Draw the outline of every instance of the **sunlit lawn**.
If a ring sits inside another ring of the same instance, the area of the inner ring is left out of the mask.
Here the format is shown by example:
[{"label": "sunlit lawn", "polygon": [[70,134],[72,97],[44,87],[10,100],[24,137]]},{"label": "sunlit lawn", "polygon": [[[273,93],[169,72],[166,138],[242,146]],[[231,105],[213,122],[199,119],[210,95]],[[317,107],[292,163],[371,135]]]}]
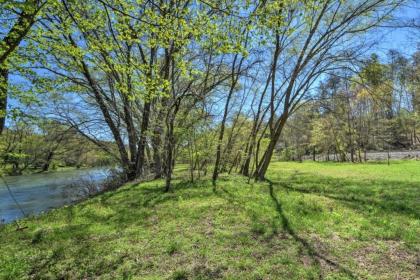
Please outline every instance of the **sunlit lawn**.
[{"label": "sunlit lawn", "polygon": [[273,162],[268,175],[271,183],[247,184],[247,179],[239,176],[222,176],[214,193],[209,180],[202,180],[191,183],[183,181],[189,177],[179,168],[173,192],[163,193],[163,181],[155,181],[138,185],[127,185],[114,192],[109,192],[74,206],[58,209],[39,217],[21,221],[28,229],[16,231],[13,224],[0,229],[0,279],[41,278],[49,279],[64,278],[74,279],[89,278],[114,279],[356,279],[415,279],[419,277],[416,268],[420,237],[420,161],[404,161],[387,164],[288,163]]}]

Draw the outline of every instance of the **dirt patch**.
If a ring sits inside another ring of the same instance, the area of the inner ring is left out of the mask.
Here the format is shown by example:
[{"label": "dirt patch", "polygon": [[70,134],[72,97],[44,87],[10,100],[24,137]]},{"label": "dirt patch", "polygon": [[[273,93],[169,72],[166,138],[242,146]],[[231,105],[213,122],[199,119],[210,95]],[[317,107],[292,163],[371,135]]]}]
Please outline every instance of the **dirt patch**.
[{"label": "dirt patch", "polygon": [[367,245],[353,252],[352,256],[354,261],[357,263],[358,268],[380,279],[420,279],[420,274],[418,269],[419,255],[409,251],[400,242],[394,241],[379,241],[375,244]]}]

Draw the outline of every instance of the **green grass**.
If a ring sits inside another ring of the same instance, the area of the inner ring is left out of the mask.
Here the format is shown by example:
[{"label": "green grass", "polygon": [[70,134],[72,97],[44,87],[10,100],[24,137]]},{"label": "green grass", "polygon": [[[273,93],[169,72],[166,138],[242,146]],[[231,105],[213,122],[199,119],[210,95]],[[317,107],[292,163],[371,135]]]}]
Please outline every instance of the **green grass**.
[{"label": "green grass", "polygon": [[182,169],[178,169],[173,192],[163,193],[163,181],[155,181],[138,185],[127,185],[113,192],[106,193],[76,205],[55,210],[41,216],[21,221],[28,229],[16,231],[13,224],[0,228],[0,279],[55,279],[59,278],[70,279],[95,278],[106,279],[401,279],[417,279],[416,266],[420,232],[420,161],[393,162],[390,166],[383,164],[273,163],[268,174],[271,183],[247,184],[246,179],[239,176],[222,176],[215,193],[208,179],[191,183],[180,180],[188,177]]}]

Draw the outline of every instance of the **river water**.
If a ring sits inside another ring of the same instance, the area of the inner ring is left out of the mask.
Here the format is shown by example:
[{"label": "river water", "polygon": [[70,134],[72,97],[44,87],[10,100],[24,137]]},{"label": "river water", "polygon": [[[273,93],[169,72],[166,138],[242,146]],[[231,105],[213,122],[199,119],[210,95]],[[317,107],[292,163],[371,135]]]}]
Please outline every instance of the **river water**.
[{"label": "river water", "polygon": [[34,215],[51,209],[70,204],[88,194],[85,190],[87,181],[90,185],[99,184],[105,180],[110,174],[109,169],[105,168],[95,168],[91,169],[84,169],[63,171],[37,174],[3,177],[10,188],[15,198],[21,207],[24,213],[19,208],[14,201],[7,189],[3,180],[0,180],[0,223],[8,223],[14,220],[21,218],[25,215]]}]

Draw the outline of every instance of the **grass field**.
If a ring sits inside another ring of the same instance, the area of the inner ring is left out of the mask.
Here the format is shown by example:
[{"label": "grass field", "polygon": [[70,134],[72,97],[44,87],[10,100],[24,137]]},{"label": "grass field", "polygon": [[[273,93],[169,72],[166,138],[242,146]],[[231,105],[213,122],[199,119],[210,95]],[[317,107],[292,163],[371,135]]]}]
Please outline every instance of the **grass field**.
[{"label": "grass field", "polygon": [[154,181],[138,185],[127,185],[114,192],[108,192],[74,206],[54,210],[44,215],[22,221],[28,229],[16,231],[13,224],[0,228],[0,279],[58,279],[236,279],[419,279],[420,221],[420,161],[402,161],[383,164],[286,163],[273,162],[268,175],[270,183],[248,183],[244,177],[223,175],[214,193],[209,179],[191,183],[180,180],[187,177],[182,169],[178,169],[173,192],[163,193],[163,181]]}]

